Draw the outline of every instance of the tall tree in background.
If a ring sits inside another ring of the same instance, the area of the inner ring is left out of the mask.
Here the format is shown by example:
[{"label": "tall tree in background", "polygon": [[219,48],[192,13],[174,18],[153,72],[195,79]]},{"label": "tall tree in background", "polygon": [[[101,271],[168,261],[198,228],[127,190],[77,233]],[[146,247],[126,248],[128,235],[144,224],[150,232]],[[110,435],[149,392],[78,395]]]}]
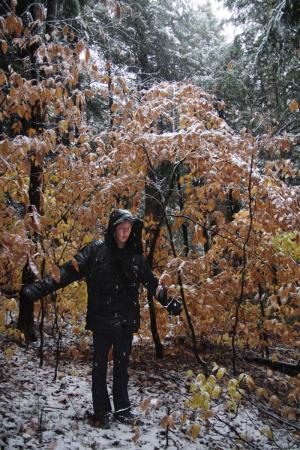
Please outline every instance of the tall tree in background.
[{"label": "tall tree in background", "polygon": [[300,123],[298,111],[298,106],[300,100],[299,49],[300,27],[300,9],[299,2],[295,0],[270,0],[262,2],[255,0],[245,2],[241,0],[228,0],[224,2],[232,12],[235,24],[240,25],[243,31],[236,37],[232,46],[227,49],[222,68],[226,68],[219,80],[217,91],[219,95],[227,100],[231,109],[236,109],[236,117],[231,117],[232,121],[236,120],[239,126],[246,126],[257,132],[261,133],[266,130],[278,133],[284,131],[298,134],[300,130]]},{"label": "tall tree in background", "polygon": [[158,80],[177,81],[187,79],[191,80],[195,78],[204,80],[209,77],[215,58],[214,50],[221,42],[221,30],[217,20],[213,16],[209,5],[193,8],[188,1],[154,0],[130,0],[121,4],[121,8],[113,14],[100,3],[91,3],[86,9],[91,35],[96,46],[99,44],[107,58],[128,72],[136,74],[137,81],[143,86],[148,85]]}]

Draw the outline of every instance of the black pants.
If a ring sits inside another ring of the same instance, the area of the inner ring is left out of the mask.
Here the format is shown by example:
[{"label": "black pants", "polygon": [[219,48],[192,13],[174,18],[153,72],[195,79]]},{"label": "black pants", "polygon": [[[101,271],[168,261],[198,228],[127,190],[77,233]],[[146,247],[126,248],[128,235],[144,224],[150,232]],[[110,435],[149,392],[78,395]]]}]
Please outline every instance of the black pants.
[{"label": "black pants", "polygon": [[108,356],[110,348],[113,347],[113,402],[115,412],[130,409],[130,403],[128,395],[128,380],[129,378],[127,370],[131,351],[133,334],[124,332],[115,336],[99,333],[93,333],[93,343],[94,347],[93,356],[92,383],[92,391],[94,414],[99,417],[112,411],[107,389],[107,374]]}]

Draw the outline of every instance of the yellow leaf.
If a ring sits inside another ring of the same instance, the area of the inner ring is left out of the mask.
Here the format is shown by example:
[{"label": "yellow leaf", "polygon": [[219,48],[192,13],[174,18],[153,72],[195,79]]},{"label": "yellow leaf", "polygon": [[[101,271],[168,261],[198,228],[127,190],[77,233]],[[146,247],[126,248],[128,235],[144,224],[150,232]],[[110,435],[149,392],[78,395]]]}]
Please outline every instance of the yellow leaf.
[{"label": "yellow leaf", "polygon": [[215,398],[219,398],[222,392],[222,390],[220,386],[218,385],[216,385],[213,389],[212,393],[211,394],[212,397]]},{"label": "yellow leaf", "polygon": [[68,121],[66,120],[62,120],[58,122],[58,126],[60,133],[64,133],[68,131]]},{"label": "yellow leaf", "polygon": [[196,378],[197,382],[201,383],[201,384],[205,382],[206,381],[206,377],[203,373],[199,373]]},{"label": "yellow leaf", "polygon": [[6,309],[9,311],[13,311],[17,310],[17,303],[15,299],[13,298],[11,298],[6,305]]},{"label": "yellow leaf", "polygon": [[188,370],[185,375],[186,375],[187,378],[190,378],[194,376],[194,374],[192,370]]},{"label": "yellow leaf", "polygon": [[214,375],[210,375],[207,380],[206,383],[209,385],[214,386],[216,383],[216,377],[215,379]]},{"label": "yellow leaf", "polygon": [[4,351],[4,354],[5,358],[9,359],[13,356],[14,352],[12,348],[11,347],[7,347]]},{"label": "yellow leaf", "polygon": [[267,428],[264,428],[260,430],[261,434],[267,437],[269,438],[267,439],[273,440],[274,438],[274,436],[272,431],[269,427],[265,427]]},{"label": "yellow leaf", "polygon": [[219,368],[216,374],[216,378],[220,380],[224,375],[226,373],[226,369],[224,368]]},{"label": "yellow leaf", "polygon": [[201,428],[200,424],[195,423],[189,428],[189,432],[193,440],[194,440],[198,437],[201,430]]}]

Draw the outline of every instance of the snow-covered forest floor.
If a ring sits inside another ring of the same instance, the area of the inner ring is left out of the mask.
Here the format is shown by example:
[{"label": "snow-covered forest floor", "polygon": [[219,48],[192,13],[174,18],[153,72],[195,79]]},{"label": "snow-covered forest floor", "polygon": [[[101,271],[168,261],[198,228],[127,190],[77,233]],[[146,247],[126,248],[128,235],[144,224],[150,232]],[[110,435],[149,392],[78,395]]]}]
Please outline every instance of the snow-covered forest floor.
[{"label": "snow-covered forest floor", "polygon": [[[191,370],[196,374],[202,371],[200,366],[196,365],[193,353],[169,347],[163,360],[156,360],[152,345],[138,342],[134,346],[130,368],[130,385],[129,389],[134,411],[144,423],[138,427],[134,427],[112,422],[110,430],[104,430],[91,427],[84,418],[85,411],[92,410],[91,393],[91,356],[90,345],[85,351],[83,357],[72,358],[69,351],[71,343],[64,341],[56,381],[54,381],[55,367],[55,349],[45,342],[43,367],[39,369],[39,343],[33,344],[27,348],[14,345],[1,335],[1,348],[9,346],[12,350],[9,358],[1,357],[0,372],[1,393],[0,398],[0,447],[4,449],[47,449],[51,450],[84,449],[134,449],[155,450],[167,448],[171,450],[180,449],[198,450],[271,449],[300,449],[300,439],[295,430],[283,421],[274,421],[270,415],[261,412],[256,402],[242,402],[236,413],[226,412],[224,407],[225,401],[223,396],[216,400],[212,408],[211,418],[207,422],[199,420],[199,411],[192,411],[187,405],[190,394],[186,373]],[[111,389],[112,366],[109,368],[109,388]]]}]

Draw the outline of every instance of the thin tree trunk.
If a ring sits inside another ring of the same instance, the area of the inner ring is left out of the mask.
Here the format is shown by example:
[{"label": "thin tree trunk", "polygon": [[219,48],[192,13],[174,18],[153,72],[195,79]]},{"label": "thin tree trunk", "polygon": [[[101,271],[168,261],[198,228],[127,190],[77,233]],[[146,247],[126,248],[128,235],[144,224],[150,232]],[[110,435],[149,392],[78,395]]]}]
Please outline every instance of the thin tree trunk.
[{"label": "thin tree trunk", "polygon": [[[29,204],[27,210],[28,214],[35,212],[41,215],[41,196],[43,181],[43,169],[34,158],[31,162],[30,171],[30,179],[28,195],[29,197]],[[30,342],[36,340],[36,335],[34,327],[34,307],[33,302],[26,300],[21,293],[20,298],[19,314],[17,326],[25,335],[26,340]],[[38,131],[40,124],[43,120],[41,107],[38,101],[32,108],[33,112],[31,121],[23,121],[23,133],[26,134],[29,128],[34,128]],[[22,286],[25,286],[34,282],[35,278],[28,261],[22,271]],[[35,65],[35,52],[36,48],[32,45],[29,55],[32,67],[31,78],[37,80],[38,74]],[[23,13],[32,4],[29,2],[18,2],[19,14]],[[35,232],[33,236],[33,241],[36,242],[39,240],[39,235]]]},{"label": "thin tree trunk", "polygon": [[[181,229],[182,227],[182,231],[184,250],[184,256],[187,257],[189,252],[188,232],[188,228],[186,223],[183,223]],[[180,173],[179,171],[177,178],[177,185],[179,196],[179,203],[180,211],[182,212],[184,208],[184,198],[182,189],[180,181]]]},{"label": "thin tree trunk", "polygon": [[[36,336],[34,328],[34,304],[26,298],[25,300],[21,292],[20,296],[19,315],[17,327],[25,334],[26,341],[36,341]],[[41,201],[42,179],[43,172],[41,166],[35,166],[33,162],[31,165],[29,192],[29,198],[30,204],[28,208],[29,213],[35,209],[39,215],[41,212]],[[27,261],[22,273],[22,286],[29,285],[35,281],[35,277]],[[33,239],[36,243],[40,237],[35,233]]]}]

